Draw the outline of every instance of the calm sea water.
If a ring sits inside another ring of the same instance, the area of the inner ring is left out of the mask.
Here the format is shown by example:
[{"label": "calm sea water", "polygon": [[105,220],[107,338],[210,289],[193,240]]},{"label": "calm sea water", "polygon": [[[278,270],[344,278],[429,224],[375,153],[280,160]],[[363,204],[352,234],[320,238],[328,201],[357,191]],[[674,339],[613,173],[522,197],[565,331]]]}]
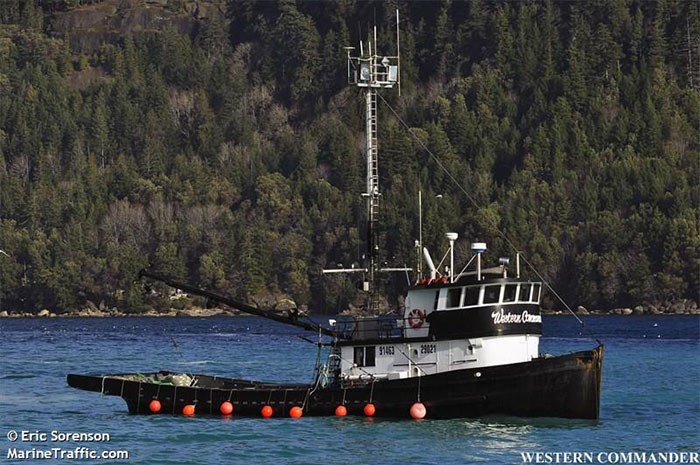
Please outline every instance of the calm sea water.
[{"label": "calm sea water", "polygon": [[[217,318],[9,319],[0,319],[0,463],[256,464],[522,464],[524,452],[700,452],[700,317],[692,316],[590,317],[583,321],[606,346],[600,422],[505,418],[407,421],[354,418],[251,419],[128,415],[123,400],[68,388],[65,381],[66,373],[151,371],[163,369],[280,381],[311,381],[317,347],[299,338],[299,330],[253,317]],[[559,353],[594,347],[595,342],[583,336],[579,325],[572,317],[545,317],[541,351]],[[130,459],[118,461],[72,460],[7,460],[10,448],[42,450],[57,447],[73,450],[85,446],[97,451],[128,450]],[[10,441],[7,437],[10,430],[46,433],[96,432],[110,434],[109,442],[78,442]]]}]

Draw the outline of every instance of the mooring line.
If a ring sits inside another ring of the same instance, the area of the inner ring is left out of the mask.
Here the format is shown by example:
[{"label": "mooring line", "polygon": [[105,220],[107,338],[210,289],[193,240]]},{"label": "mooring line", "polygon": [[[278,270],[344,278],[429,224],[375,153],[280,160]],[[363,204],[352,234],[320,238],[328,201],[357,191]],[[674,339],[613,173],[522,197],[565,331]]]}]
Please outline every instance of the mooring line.
[{"label": "mooring line", "polygon": [[[424,151],[425,150],[447,176],[467,198],[476,209],[482,208],[479,204],[445,166],[442,162],[412,130],[410,126],[405,121],[383,96],[378,90],[377,94],[397,119],[407,130]],[[562,304],[576,319],[579,323],[586,331],[598,344],[602,344],[598,338],[593,333],[553,288],[550,284],[525,257],[521,255],[523,259],[538,277]],[[511,240],[505,234],[492,219],[487,216],[486,221],[498,234],[507,244],[512,250],[519,254],[519,250]]]}]

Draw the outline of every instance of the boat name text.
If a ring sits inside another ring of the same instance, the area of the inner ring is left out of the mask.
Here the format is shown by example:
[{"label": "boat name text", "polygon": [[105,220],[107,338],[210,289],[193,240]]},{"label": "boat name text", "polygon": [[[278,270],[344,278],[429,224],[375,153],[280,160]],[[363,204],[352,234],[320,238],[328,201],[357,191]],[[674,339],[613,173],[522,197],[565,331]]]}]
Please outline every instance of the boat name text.
[{"label": "boat name text", "polygon": [[512,312],[505,313],[502,308],[498,310],[500,311],[492,312],[491,316],[494,324],[512,324],[535,323],[542,323],[541,315],[531,314],[526,310],[520,313],[510,313]]}]

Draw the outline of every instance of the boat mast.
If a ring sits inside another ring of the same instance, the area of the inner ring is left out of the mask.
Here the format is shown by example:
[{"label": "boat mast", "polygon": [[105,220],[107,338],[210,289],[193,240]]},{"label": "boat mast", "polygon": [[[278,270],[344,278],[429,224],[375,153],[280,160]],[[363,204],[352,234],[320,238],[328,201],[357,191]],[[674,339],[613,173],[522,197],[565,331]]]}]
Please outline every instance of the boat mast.
[{"label": "boat mast", "polygon": [[[366,191],[362,195],[366,198],[367,210],[367,264],[368,271],[367,275],[368,291],[373,294],[373,286],[377,260],[378,246],[376,239],[376,230],[375,226],[379,219],[379,203],[380,193],[378,175],[378,147],[377,124],[377,90],[371,81],[365,89],[366,139]],[[372,44],[370,42],[369,47],[371,55]],[[376,42],[376,27],[375,29],[375,44]],[[370,70],[370,76],[374,74]]]},{"label": "boat mast", "polygon": [[378,247],[376,235],[376,227],[379,217],[380,191],[378,169],[378,112],[377,108],[378,90],[383,88],[390,89],[397,85],[400,90],[399,55],[399,13],[396,9],[396,35],[397,47],[395,56],[379,55],[377,44],[377,30],[375,25],[373,32],[373,40],[368,43],[366,53],[362,41],[360,41],[359,56],[353,56],[354,47],[347,47],[347,71],[348,83],[362,89],[365,97],[365,121],[366,143],[365,149],[366,167],[366,191],[361,195],[366,199],[367,219],[365,269],[340,269],[324,270],[324,273],[364,272],[363,290],[368,293],[368,311],[372,312],[376,311],[375,276],[378,271],[396,271],[400,269],[379,269],[378,264]]}]

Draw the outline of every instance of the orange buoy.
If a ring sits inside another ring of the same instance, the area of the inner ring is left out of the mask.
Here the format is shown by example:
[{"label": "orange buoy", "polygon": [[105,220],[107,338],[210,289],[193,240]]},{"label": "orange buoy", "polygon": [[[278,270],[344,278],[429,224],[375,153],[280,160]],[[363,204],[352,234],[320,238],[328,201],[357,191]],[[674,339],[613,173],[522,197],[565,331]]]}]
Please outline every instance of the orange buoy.
[{"label": "orange buoy", "polygon": [[336,407],[335,412],[335,416],[337,416],[342,417],[347,415],[347,409],[344,405],[340,405]]},{"label": "orange buoy", "polygon": [[369,404],[366,404],[363,410],[364,414],[369,417],[371,417],[375,415],[376,411],[375,405],[371,403],[367,403]]},{"label": "orange buoy", "polygon": [[303,412],[302,408],[298,406],[295,406],[291,408],[289,413],[290,417],[294,418],[298,418],[302,417],[303,413]]},{"label": "orange buoy", "polygon": [[410,408],[410,414],[412,418],[417,420],[419,419],[423,419],[426,415],[427,411],[424,405],[420,402],[415,402]]},{"label": "orange buoy", "polygon": [[233,412],[234,408],[232,403],[228,401],[224,401],[220,406],[220,411],[222,415],[231,415]]},{"label": "orange buoy", "polygon": [[155,399],[149,403],[149,410],[153,413],[159,413],[162,407],[162,406],[159,400]]},{"label": "orange buoy", "polygon": [[266,405],[261,409],[261,413],[262,417],[267,418],[268,418],[272,417],[273,413],[273,410],[271,406],[270,405]]},{"label": "orange buoy", "polygon": [[195,413],[195,406],[191,404],[189,404],[184,406],[182,411],[183,415],[189,416],[193,416]]}]

